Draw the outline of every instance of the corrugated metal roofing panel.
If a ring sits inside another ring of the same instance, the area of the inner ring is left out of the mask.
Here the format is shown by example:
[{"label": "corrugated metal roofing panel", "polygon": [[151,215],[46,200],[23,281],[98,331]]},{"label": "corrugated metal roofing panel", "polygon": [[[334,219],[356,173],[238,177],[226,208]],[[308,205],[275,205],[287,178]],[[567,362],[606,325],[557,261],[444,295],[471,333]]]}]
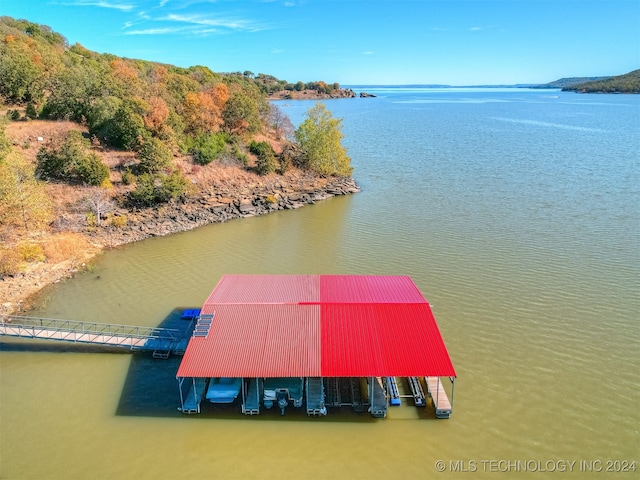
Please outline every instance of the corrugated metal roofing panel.
[{"label": "corrugated metal roofing panel", "polygon": [[204,304],[273,303],[303,303],[318,302],[320,298],[319,276],[315,275],[224,275]]},{"label": "corrugated metal roofing panel", "polygon": [[410,277],[404,276],[344,275],[320,275],[320,299],[322,303],[423,303],[427,301]]},{"label": "corrugated metal roofing panel", "polygon": [[226,275],[219,283],[203,306],[202,314],[215,314],[208,336],[191,338],[178,372],[177,377],[249,377],[342,376],[346,377],[379,376],[455,376],[455,372],[429,305],[409,276],[311,275]]},{"label": "corrugated metal roofing panel", "polygon": [[178,377],[278,377],[301,376],[321,376],[320,363],[320,305],[267,304],[263,305],[249,304],[251,305],[214,305],[215,316],[207,338],[195,337],[190,340],[177,374]]},{"label": "corrugated metal roofing panel", "polygon": [[321,308],[322,354],[322,376],[328,376],[455,376],[455,371],[428,303],[420,304],[323,304]]}]

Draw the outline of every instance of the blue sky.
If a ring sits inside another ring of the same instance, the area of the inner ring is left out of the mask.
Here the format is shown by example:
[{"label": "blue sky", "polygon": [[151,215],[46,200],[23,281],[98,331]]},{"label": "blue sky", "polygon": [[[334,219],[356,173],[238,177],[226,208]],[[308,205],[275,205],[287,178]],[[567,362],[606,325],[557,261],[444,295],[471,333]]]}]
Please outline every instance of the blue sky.
[{"label": "blue sky", "polygon": [[177,0],[0,0],[0,14],[48,25],[66,37],[70,44],[78,42],[90,50],[184,66],[205,65],[218,72],[245,71],[270,74],[290,82],[320,80],[350,84],[448,84],[455,85],[543,83],[563,77],[616,75],[640,68],[640,0],[501,0],[495,1],[473,0]]}]

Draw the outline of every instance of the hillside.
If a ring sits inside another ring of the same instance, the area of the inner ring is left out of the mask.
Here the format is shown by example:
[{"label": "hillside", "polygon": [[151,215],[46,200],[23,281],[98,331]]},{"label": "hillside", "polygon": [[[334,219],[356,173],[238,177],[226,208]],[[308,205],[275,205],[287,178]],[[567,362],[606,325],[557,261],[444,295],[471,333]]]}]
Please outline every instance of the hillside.
[{"label": "hillside", "polygon": [[569,87],[583,83],[587,82],[603,80],[607,79],[612,77],[569,77],[567,78],[563,78],[544,84],[531,86],[530,88],[551,89],[555,89]]},{"label": "hillside", "polygon": [[562,89],[564,91],[573,91],[581,93],[640,93],[640,70],[635,70],[626,74],[593,81],[583,82],[567,86]]},{"label": "hillside", "polygon": [[[292,86],[271,76],[249,72],[216,73],[202,66],[186,68],[92,52],[78,44],[70,46],[64,37],[45,26],[1,16],[0,21],[0,191],[0,314],[26,309],[28,296],[47,284],[72,274],[102,249],[149,237],[191,229],[201,225],[297,207],[336,195],[354,193],[359,189],[350,177],[351,168],[346,154],[340,171],[329,170],[295,139],[293,125],[281,110],[268,102],[267,94]],[[330,112],[324,110],[319,112],[330,119]],[[343,151],[339,143],[331,148]]]}]

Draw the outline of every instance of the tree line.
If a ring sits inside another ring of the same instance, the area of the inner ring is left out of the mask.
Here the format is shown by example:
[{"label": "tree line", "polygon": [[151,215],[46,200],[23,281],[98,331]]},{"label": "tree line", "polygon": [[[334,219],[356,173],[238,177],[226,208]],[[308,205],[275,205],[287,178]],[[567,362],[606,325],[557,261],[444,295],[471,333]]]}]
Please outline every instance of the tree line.
[{"label": "tree line", "polygon": [[640,93],[640,70],[635,70],[626,74],[615,76],[600,80],[578,83],[562,88],[563,91],[574,91],[582,93]]},{"label": "tree line", "polygon": [[[129,197],[132,203],[149,205],[182,195],[186,185],[172,164],[175,155],[189,155],[195,164],[206,165],[220,158],[229,158],[246,167],[249,153],[261,160],[256,151],[264,152],[267,147],[250,148],[254,136],[261,134],[279,141],[298,142],[295,158],[282,158],[260,163],[256,171],[261,174],[283,171],[293,165],[331,175],[351,174],[350,161],[340,143],[339,121],[316,123],[320,136],[328,145],[324,149],[332,159],[327,161],[337,168],[319,167],[316,158],[318,149],[307,134],[296,134],[290,121],[280,109],[266,100],[274,88],[314,88],[320,90],[339,88],[338,84],[319,82],[289,84],[272,76],[250,72],[216,73],[204,66],[181,67],[93,52],[77,43],[70,46],[65,37],[46,26],[7,17],[0,17],[0,97],[6,105],[22,107],[9,109],[8,115],[11,120],[45,119],[74,121],[85,125],[94,144],[135,152],[138,163],[122,175],[137,188]],[[35,172],[40,179],[62,180],[89,185],[101,185],[108,181],[109,171],[91,151],[91,143],[77,134],[41,150]],[[323,108],[323,115],[331,117],[330,112]]]}]

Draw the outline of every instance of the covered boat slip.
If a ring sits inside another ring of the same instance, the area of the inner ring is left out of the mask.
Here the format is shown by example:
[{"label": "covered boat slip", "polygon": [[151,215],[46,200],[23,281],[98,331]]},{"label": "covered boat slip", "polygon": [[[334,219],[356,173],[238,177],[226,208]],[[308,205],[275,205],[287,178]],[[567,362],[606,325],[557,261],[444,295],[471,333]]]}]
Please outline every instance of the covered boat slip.
[{"label": "covered boat slip", "polygon": [[[263,408],[269,410],[275,407],[283,416],[287,407],[305,407],[307,415],[314,416],[327,415],[329,409],[338,409],[349,406],[354,412],[369,412],[372,416],[380,418],[386,417],[390,406],[411,405],[417,407],[425,407],[429,404],[423,392],[425,384],[428,392],[428,397],[437,418],[449,418],[451,411],[451,404],[441,380],[437,377],[420,378],[416,377],[401,378],[391,377],[351,378],[285,378],[213,378],[209,379],[197,378],[180,379],[182,406],[179,410],[185,413],[202,413],[202,403],[208,401],[212,404],[235,404],[241,412],[247,415],[258,415]],[[401,394],[398,388],[398,384],[407,386],[411,394]]]},{"label": "covered boat slip", "polygon": [[[204,398],[213,403],[241,403],[243,413],[255,415],[263,408],[277,407],[283,415],[287,407],[305,407],[308,415],[325,415],[328,407],[350,406],[356,411],[369,411],[374,417],[385,417],[390,404],[398,405],[401,397],[412,397],[416,406],[426,406],[425,388],[439,418],[448,418],[452,405],[437,378],[448,377],[453,381],[456,375],[429,304],[408,276],[313,275],[224,275],[205,303],[177,373],[183,413],[200,413],[200,403]],[[402,384],[410,395],[400,395],[396,378],[406,378]],[[432,389],[427,380],[432,378],[437,380]]]}]

